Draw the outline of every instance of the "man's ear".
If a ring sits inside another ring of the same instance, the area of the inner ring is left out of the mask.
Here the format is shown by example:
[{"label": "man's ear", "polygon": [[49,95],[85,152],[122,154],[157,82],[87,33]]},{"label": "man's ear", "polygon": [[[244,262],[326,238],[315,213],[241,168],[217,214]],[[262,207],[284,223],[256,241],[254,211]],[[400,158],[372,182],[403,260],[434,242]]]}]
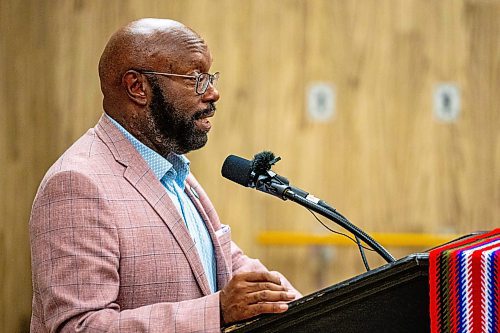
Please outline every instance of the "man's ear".
[{"label": "man's ear", "polygon": [[147,95],[145,89],[145,83],[144,76],[138,72],[134,70],[129,70],[122,76],[122,83],[125,88],[128,95],[131,100],[144,107],[147,103]]}]

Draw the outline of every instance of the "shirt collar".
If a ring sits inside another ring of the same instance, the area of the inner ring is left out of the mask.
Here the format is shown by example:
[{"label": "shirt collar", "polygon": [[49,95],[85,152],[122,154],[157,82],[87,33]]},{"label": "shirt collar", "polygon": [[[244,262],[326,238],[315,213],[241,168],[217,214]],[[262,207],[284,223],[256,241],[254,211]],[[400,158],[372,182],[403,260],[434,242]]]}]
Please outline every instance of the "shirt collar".
[{"label": "shirt collar", "polygon": [[166,158],[145,145],[132,135],[115,120],[106,114],[105,115],[122,133],[131,143],[144,159],[155,175],[158,180],[163,180],[168,183],[174,181],[184,190],[185,181],[190,171],[190,161],[183,155],[178,155],[171,152]]}]

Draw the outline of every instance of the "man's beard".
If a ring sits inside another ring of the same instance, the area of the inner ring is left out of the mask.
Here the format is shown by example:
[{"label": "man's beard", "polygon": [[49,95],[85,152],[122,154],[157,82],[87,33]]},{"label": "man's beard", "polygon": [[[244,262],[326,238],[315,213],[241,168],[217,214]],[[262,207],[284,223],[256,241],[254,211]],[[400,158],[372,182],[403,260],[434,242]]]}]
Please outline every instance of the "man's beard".
[{"label": "man's beard", "polygon": [[179,154],[183,154],[203,147],[206,143],[208,139],[207,132],[196,127],[195,120],[199,119],[215,111],[215,103],[210,103],[208,108],[203,110],[197,111],[193,116],[189,117],[183,112],[174,107],[171,103],[167,101],[160,86],[155,78],[151,78],[152,94],[152,99],[149,107],[151,114],[155,133],[157,137],[155,143],[162,145],[160,154],[164,155],[173,152]]}]

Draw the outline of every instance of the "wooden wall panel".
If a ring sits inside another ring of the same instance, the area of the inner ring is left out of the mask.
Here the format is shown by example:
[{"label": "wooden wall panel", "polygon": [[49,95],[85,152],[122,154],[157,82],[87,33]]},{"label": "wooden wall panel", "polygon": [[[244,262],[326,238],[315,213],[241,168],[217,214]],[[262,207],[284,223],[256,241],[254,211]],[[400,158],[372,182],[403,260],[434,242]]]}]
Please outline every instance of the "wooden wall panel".
[{"label": "wooden wall panel", "polygon": [[[30,275],[27,224],[32,198],[45,171],[66,148],[99,118],[102,109],[96,66],[101,52],[112,31],[138,17],[169,17],[186,23],[204,36],[215,58],[213,69],[222,72],[219,87],[222,96],[207,147],[189,155],[195,172],[214,202],[222,219],[232,225],[234,238],[247,252],[288,275],[300,289],[307,293],[363,271],[355,249],[261,247],[254,240],[263,229],[325,232],[308,212],[296,206],[237,186],[221,178],[220,167],[228,153],[250,158],[257,152],[268,148],[284,158],[274,169],[295,183],[330,202],[359,226],[370,232],[465,232],[496,227],[500,221],[500,76],[500,1],[496,0],[358,0],[354,1],[330,0],[234,1],[230,0],[122,1],[73,0],[69,1],[0,0],[0,166],[0,286],[0,332],[25,332],[30,313]],[[306,88],[313,82],[334,83],[338,95],[334,120],[321,124],[310,120],[305,111]],[[432,114],[432,90],[438,82],[457,82],[462,94],[462,111],[456,123],[440,123]],[[399,257],[421,249],[390,249]],[[382,263],[379,259],[369,256],[374,265]]]}]

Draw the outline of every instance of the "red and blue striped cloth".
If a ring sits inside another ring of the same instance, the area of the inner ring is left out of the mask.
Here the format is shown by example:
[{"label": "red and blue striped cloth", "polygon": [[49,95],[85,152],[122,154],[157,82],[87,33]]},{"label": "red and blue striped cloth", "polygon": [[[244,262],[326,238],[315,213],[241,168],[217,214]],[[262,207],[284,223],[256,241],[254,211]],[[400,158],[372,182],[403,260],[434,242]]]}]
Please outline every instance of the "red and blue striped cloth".
[{"label": "red and blue striped cloth", "polygon": [[429,260],[430,316],[432,333],[449,333],[461,332],[487,333],[500,332],[500,303],[499,299],[500,283],[500,228],[487,233],[450,243],[430,251]]}]

